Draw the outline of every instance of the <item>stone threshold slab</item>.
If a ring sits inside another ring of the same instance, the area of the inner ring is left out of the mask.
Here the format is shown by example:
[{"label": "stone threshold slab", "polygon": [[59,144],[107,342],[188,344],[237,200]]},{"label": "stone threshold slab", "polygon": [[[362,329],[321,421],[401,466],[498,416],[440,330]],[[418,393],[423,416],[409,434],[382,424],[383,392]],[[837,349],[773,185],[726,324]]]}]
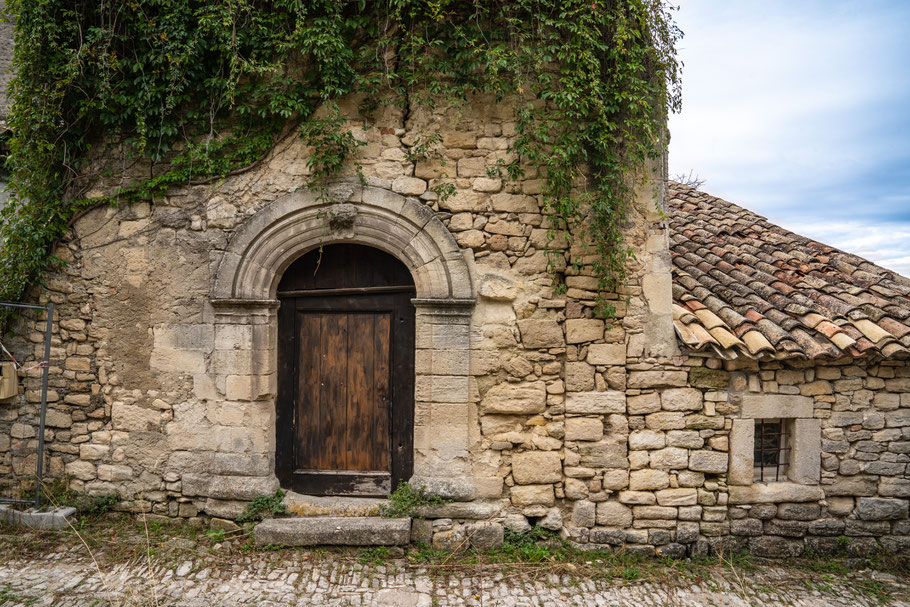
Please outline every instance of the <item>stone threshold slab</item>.
[{"label": "stone threshold slab", "polygon": [[347,517],[304,517],[292,518],[268,519],[255,526],[253,534],[256,545],[309,546],[327,545],[342,546],[351,546],[406,545],[410,542],[411,518]]},{"label": "stone threshold slab", "polygon": [[377,498],[321,496],[304,495],[288,490],[282,503],[288,508],[289,512],[297,516],[310,517],[316,516],[329,517],[376,516],[384,505],[389,504],[387,499]]}]

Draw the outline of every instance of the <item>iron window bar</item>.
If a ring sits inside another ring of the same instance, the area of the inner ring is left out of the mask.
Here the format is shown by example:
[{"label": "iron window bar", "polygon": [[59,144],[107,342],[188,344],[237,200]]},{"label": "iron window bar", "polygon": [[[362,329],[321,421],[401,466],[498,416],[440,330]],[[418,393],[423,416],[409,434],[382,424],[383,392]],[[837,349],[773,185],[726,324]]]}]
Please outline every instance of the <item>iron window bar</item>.
[{"label": "iron window bar", "polygon": [[775,482],[786,479],[790,456],[790,446],[788,426],[784,420],[756,420],[754,443],[754,456],[755,480],[759,482]]}]

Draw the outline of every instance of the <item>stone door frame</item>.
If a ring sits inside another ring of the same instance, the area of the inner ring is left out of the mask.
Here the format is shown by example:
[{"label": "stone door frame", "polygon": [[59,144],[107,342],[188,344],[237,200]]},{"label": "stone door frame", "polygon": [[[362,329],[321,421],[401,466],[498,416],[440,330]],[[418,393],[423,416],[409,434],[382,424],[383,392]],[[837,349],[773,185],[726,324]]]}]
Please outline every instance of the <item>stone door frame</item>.
[{"label": "stone door frame", "polygon": [[330,187],[328,197],[311,191],[298,191],[277,199],[246,220],[234,233],[218,265],[210,296],[215,326],[215,349],[209,369],[215,384],[226,400],[256,403],[255,407],[270,403],[268,419],[272,462],[275,450],[274,422],[277,385],[277,286],[285,270],[296,258],[322,245],[344,242],[373,246],[397,257],[410,269],[416,287],[414,453],[413,484],[426,487],[432,493],[458,499],[470,499],[474,493],[468,449],[472,401],[470,385],[470,321],[476,299],[468,265],[454,238],[430,208],[418,201],[381,188],[342,183]]}]

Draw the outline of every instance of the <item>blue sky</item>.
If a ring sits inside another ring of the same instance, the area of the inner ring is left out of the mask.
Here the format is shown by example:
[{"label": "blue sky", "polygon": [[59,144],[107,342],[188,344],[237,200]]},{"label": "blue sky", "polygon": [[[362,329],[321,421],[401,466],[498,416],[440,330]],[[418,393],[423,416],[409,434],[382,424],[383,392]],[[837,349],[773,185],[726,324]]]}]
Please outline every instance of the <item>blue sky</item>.
[{"label": "blue sky", "polygon": [[910,1],[905,0],[823,1],[813,0],[682,0],[676,19],[686,36],[679,44],[683,63],[683,110],[670,118],[670,175],[693,171],[706,181],[702,189],[752,210],[789,229],[872,260],[910,277]]}]

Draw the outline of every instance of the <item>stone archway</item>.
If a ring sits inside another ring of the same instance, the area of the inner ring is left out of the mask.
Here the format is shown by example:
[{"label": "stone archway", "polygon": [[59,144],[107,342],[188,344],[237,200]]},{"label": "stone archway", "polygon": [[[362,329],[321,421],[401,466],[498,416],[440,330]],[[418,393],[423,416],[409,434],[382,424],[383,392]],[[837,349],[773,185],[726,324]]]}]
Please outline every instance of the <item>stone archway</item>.
[{"label": "stone archway", "polygon": [[215,354],[210,365],[215,382],[228,400],[271,403],[270,414],[274,415],[277,370],[276,289],[284,270],[301,255],[321,245],[343,242],[364,244],[380,249],[400,259],[412,274],[417,296],[413,301],[416,311],[414,466],[413,483],[426,486],[432,492],[457,499],[470,499],[474,494],[468,450],[471,406],[469,321],[475,302],[468,265],[453,237],[431,209],[416,200],[383,189],[346,183],[332,185],[328,198],[309,191],[296,192],[277,199],[244,222],[231,239],[216,271],[210,297],[215,323]]}]

